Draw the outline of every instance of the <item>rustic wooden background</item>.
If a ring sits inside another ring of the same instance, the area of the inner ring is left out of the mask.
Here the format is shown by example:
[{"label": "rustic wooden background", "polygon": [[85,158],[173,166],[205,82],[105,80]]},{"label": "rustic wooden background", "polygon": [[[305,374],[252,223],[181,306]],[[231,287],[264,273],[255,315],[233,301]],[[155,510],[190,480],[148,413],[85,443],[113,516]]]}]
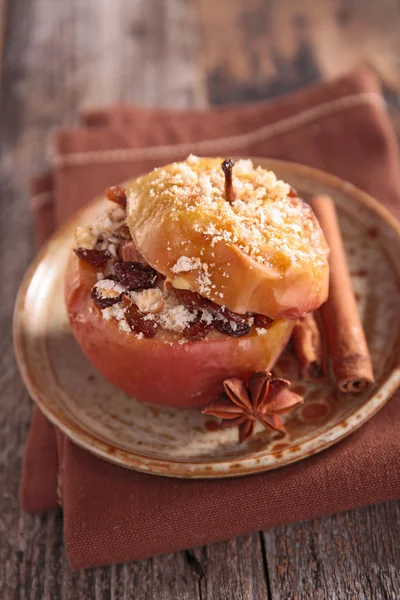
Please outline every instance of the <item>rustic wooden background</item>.
[{"label": "rustic wooden background", "polygon": [[30,173],[42,170],[46,163],[46,139],[52,126],[75,123],[78,107],[106,103],[119,99],[153,105],[185,107],[273,97],[322,78],[330,78],[365,61],[382,77],[395,124],[399,124],[400,61],[400,4],[393,0],[264,0],[0,0],[1,103],[0,118],[1,211],[0,228],[1,329],[0,334],[0,598],[51,600],[124,599],[225,599],[230,600],[291,599],[400,599],[400,502],[392,502],[322,519],[287,526],[185,552],[134,563],[70,573],[62,542],[62,517],[52,514],[37,516],[20,515],[17,498],[23,448],[32,407],[18,374],[12,352],[11,319],[13,304],[18,285],[33,253],[31,221],[27,205],[27,181]]}]

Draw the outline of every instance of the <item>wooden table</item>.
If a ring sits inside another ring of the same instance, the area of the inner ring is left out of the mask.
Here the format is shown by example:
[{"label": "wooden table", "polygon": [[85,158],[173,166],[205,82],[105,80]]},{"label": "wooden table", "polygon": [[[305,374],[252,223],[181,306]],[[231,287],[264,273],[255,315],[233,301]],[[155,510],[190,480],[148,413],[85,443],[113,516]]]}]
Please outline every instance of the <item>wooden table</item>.
[{"label": "wooden table", "polygon": [[1,288],[0,529],[0,598],[51,599],[238,599],[399,599],[400,595],[400,502],[392,502],[330,517],[289,525],[197,549],[129,564],[70,573],[62,541],[62,517],[51,514],[39,516],[20,515],[17,499],[22,456],[32,405],[18,375],[12,350],[11,314],[18,285],[33,254],[31,219],[27,206],[28,177],[46,166],[46,141],[51,127],[76,123],[78,107],[108,103],[117,99],[152,105],[186,107],[272,97],[318,79],[333,76],[365,60],[382,76],[390,103],[396,107],[400,85],[400,8],[397,2],[286,0],[276,2],[255,0],[17,0],[0,0],[3,55],[1,97]]}]

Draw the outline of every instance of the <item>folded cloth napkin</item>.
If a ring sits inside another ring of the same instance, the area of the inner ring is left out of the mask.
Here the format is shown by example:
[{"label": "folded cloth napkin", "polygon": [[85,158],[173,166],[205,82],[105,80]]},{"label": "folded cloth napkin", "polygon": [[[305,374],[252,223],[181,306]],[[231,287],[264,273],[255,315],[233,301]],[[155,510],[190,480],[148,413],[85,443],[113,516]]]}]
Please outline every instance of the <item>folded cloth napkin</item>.
[{"label": "folded cloth napkin", "polygon": [[[56,429],[36,410],[29,433],[25,455],[21,488],[21,506],[24,511],[47,510],[61,504],[64,512],[64,538],[71,567],[75,569],[142,558],[203,544],[293,521],[306,519],[398,497],[400,490],[400,428],[399,393],[371,421],[338,445],[318,455],[280,470],[238,479],[222,480],[179,480],[148,475],[126,470],[97,458],[74,444]],[[173,111],[118,105],[82,114],[83,125],[75,129],[58,130],[53,137],[53,173],[33,182],[32,199],[37,238],[40,243],[75,210],[107,186],[146,171],[157,165],[183,158],[191,152],[200,155],[232,155],[277,157],[308,164],[333,173],[360,186],[400,215],[400,174],[396,142],[377,83],[371,74],[363,71],[330,83],[307,89],[278,101],[197,111]]]}]

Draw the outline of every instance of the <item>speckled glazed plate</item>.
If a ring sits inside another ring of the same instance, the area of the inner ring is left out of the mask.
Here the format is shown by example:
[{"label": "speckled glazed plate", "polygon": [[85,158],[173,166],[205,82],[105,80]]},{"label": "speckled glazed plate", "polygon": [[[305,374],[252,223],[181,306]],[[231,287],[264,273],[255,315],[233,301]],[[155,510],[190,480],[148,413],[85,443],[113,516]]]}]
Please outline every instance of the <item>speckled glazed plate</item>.
[{"label": "speckled glazed plate", "polygon": [[156,407],[126,396],[106,381],[87,361],[71,333],[63,300],[63,276],[67,257],[72,247],[74,230],[78,222],[90,221],[104,208],[105,200],[97,199],[54,235],[30,267],[22,283],[16,303],[14,323],[15,347],[20,370],[31,395],[48,418],[76,443],[97,455],[125,467],[159,475],[189,478],[211,478],[244,475],[277,468],[305,458],[338,442],[363,424],[381,408],[400,383],[399,353],[400,341],[400,226],[387,211],[368,196],[347,183],[321,172],[302,166],[271,160],[253,160],[270,169],[297,189],[304,199],[318,192],[333,196],[337,207],[353,282],[373,361],[376,384],[368,393],[352,396],[342,396],[336,392],[333,380],[319,386],[304,384],[298,377],[296,361],[289,353],[283,356],[277,368],[278,373],[293,381],[292,389],[305,397],[305,404],[285,419],[287,435],[280,439],[260,425],[251,439],[239,446],[236,430],[218,431],[217,421],[201,415],[200,409],[177,409]]}]

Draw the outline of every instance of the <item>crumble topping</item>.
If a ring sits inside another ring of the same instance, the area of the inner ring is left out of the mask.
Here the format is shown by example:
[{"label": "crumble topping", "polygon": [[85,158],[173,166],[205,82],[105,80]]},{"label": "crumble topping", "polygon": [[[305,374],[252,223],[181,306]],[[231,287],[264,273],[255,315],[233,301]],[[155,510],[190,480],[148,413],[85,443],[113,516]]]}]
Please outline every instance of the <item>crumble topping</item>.
[{"label": "crumble topping", "polygon": [[126,287],[115,281],[110,279],[104,279],[103,277],[95,284],[94,288],[100,293],[101,297],[106,298],[114,298],[119,297],[122,293],[126,291]]},{"label": "crumble topping", "polygon": [[[214,266],[202,261],[198,258],[194,257],[181,256],[171,269],[172,272],[176,274],[188,272],[197,270],[196,283],[198,284],[198,288],[200,295],[209,296],[212,290],[216,288],[215,284],[212,284],[212,282],[209,271],[209,266]],[[174,280],[175,287],[180,287],[180,280],[178,278]],[[218,292],[219,297],[223,298],[223,294]],[[182,281],[182,287],[186,287],[183,279]]]},{"label": "crumble topping", "polygon": [[130,334],[132,330],[125,317],[126,307],[122,303],[118,303],[108,307],[104,308],[101,310],[103,318],[108,321],[114,319],[118,322],[118,326],[120,330]]},{"label": "crumble topping", "polygon": [[170,270],[174,273],[189,272],[197,269],[203,266],[199,258],[192,258],[185,256],[181,256],[176,263]]},{"label": "crumble topping", "polygon": [[77,247],[108,251],[111,257],[117,258],[117,248],[122,239],[126,239],[130,234],[122,229],[126,224],[126,212],[118,206],[111,206],[102,214],[97,217],[90,226],[81,227],[77,227],[75,231],[75,239]]},{"label": "crumble topping", "polygon": [[[319,227],[310,208],[299,198],[291,193],[291,186],[277,178],[273,172],[254,166],[251,160],[238,160],[233,170],[234,189],[235,197],[232,203],[226,201],[224,194],[225,179],[219,159],[209,160],[190,155],[185,162],[177,162],[169,165],[168,170],[161,168],[155,169],[145,185],[152,195],[160,195],[161,201],[169,207],[169,218],[182,222],[182,214],[187,213],[186,223],[188,234],[191,230],[205,237],[211,247],[222,241],[229,245],[233,244],[252,259],[263,265],[285,269],[311,261],[317,267],[326,263],[327,250]],[[172,273],[186,272],[200,268],[206,276],[199,293],[210,294],[209,275],[205,262],[200,266],[198,257],[181,256],[171,268]],[[143,178],[139,178],[127,192],[134,211],[136,191]],[[195,215],[191,220],[191,212]]]},{"label": "crumble topping", "polygon": [[[224,299],[224,292],[216,291],[211,276],[214,266],[212,251],[210,263],[199,258],[185,255],[180,256],[170,268],[175,276],[172,287],[170,280],[148,265],[138,250],[126,224],[126,211],[119,206],[112,206],[94,220],[90,226],[80,227],[76,229],[77,256],[95,268],[96,280],[90,294],[105,320],[115,320],[120,330],[138,337],[156,337],[159,326],[166,331],[182,336],[178,343],[203,340],[213,329],[233,337],[240,337],[249,333],[252,327],[260,335],[265,335],[271,323],[270,319],[251,313],[240,315],[207,299],[211,291],[219,298]],[[168,191],[173,189],[178,198],[190,197],[190,190],[196,190],[198,185],[205,196],[216,196],[208,202],[219,206],[218,176],[212,170],[199,176],[190,168],[201,160],[191,155],[187,164],[176,163],[177,170],[174,175],[172,188],[165,181],[159,184]],[[211,220],[200,232],[212,239],[212,245],[221,239],[235,243],[239,240],[237,232],[223,229],[221,224]],[[194,272],[199,294],[189,290],[183,277],[180,285],[180,274]],[[252,161],[238,161],[238,173],[247,174]],[[236,212],[244,223],[244,209],[240,209],[242,199],[235,197]],[[253,246],[248,244],[241,249],[250,253]],[[160,174],[168,179],[169,175],[163,169]],[[229,273],[225,270],[222,277],[229,278]],[[224,210],[231,205],[224,201]],[[195,207],[189,203],[185,210]],[[275,186],[286,186],[282,181]],[[273,217],[278,222],[279,212]],[[198,190],[194,201],[198,202]],[[241,186],[246,190],[245,182]],[[248,216],[249,221],[254,217]],[[93,312],[92,306],[88,309]]]},{"label": "crumble topping", "polygon": [[262,335],[266,335],[268,331],[267,329],[259,327],[256,327],[256,330],[257,334],[261,336]]},{"label": "crumble topping", "polygon": [[[133,333],[141,338],[145,336],[140,332],[133,332],[127,320],[127,314],[129,307],[127,299],[136,305],[142,315],[143,321],[152,321],[165,330],[184,336],[189,328],[201,322],[207,332],[214,327],[221,332],[234,336],[247,334],[254,323],[254,319],[251,315],[241,318],[240,322],[229,317],[231,313],[236,317],[240,317],[228,311],[226,317],[224,312],[226,308],[213,305],[195,308],[188,308],[180,299],[173,288],[154,288],[137,292],[133,291],[127,291],[126,287],[113,280],[101,279],[93,287],[100,292],[103,299],[110,298],[120,298],[113,304],[101,309],[102,317],[108,321],[113,319],[117,321],[119,329],[127,333]],[[255,329],[258,335],[265,335],[269,328],[256,327]],[[189,341],[183,337],[178,343],[185,343]]]}]

